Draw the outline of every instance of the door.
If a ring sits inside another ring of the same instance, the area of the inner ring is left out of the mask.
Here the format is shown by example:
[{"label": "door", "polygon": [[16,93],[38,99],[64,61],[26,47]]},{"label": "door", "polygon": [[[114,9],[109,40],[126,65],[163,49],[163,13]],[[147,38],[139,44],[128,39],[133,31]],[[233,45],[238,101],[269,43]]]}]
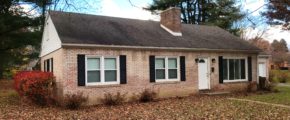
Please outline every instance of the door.
[{"label": "door", "polygon": [[267,68],[265,63],[259,63],[259,76],[264,77],[266,77],[266,74]]},{"label": "door", "polygon": [[209,70],[208,59],[206,58],[200,58],[198,62],[198,75],[199,89],[201,90],[210,89],[209,76]]}]

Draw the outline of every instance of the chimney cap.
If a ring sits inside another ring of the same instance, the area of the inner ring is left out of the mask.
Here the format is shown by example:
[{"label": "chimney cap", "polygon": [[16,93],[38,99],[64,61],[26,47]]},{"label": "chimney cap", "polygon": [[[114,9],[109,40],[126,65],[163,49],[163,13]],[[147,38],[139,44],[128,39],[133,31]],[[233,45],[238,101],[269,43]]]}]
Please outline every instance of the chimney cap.
[{"label": "chimney cap", "polygon": [[167,9],[162,11],[161,13],[174,9],[178,9],[181,10],[181,8],[179,7],[170,7]]}]

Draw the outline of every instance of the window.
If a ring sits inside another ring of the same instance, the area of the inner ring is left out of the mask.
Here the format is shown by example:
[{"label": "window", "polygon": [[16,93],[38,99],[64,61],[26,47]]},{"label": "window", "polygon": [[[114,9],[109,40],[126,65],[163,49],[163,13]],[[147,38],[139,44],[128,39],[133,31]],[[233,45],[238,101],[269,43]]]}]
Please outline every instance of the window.
[{"label": "window", "polygon": [[179,66],[178,57],[156,57],[155,60],[155,77],[158,82],[158,80],[161,81],[175,81],[173,80],[177,81],[179,78]]},{"label": "window", "polygon": [[116,59],[114,58],[105,58],[105,82],[108,82],[117,81],[117,72],[116,63]]},{"label": "window", "polygon": [[53,58],[48,59],[44,60],[44,72],[53,72]]},{"label": "window", "polygon": [[227,59],[223,59],[223,78],[224,80],[229,82],[232,81],[246,81],[246,62],[245,58],[241,59],[229,59],[225,58]]},{"label": "window", "polygon": [[110,57],[98,56],[100,57],[92,56],[87,56],[86,61],[86,81],[87,85],[98,85],[115,84],[119,84],[118,71],[119,73],[118,66],[118,57]]}]

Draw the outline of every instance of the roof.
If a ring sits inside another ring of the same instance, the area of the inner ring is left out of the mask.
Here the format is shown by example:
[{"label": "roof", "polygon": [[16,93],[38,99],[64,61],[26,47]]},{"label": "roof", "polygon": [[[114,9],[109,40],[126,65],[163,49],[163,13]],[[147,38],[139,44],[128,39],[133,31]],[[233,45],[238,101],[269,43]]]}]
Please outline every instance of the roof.
[{"label": "roof", "polygon": [[206,49],[238,50],[255,51],[261,51],[257,47],[250,45],[248,42],[241,39],[218,27],[211,26],[199,25],[182,24],[182,36],[174,36],[162,28],[160,26],[160,22],[153,21],[147,20],[138,20],[132,19],[103,16],[92,15],[73,13],[50,11],[49,13],[52,20],[56,28],[56,30],[61,40],[62,44],[78,44],[101,45],[131,46],[150,47],[160,47],[183,48]]}]

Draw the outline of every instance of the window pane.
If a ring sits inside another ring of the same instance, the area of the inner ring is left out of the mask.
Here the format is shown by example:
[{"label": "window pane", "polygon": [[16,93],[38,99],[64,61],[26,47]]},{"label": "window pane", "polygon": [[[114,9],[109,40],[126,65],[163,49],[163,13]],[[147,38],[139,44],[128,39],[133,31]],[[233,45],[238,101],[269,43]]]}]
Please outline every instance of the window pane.
[{"label": "window pane", "polygon": [[110,70],[115,70],[116,68],[116,59],[114,58],[105,58],[105,69]]},{"label": "window pane", "polygon": [[165,79],[165,70],[163,69],[157,69],[156,72],[156,79]]},{"label": "window pane", "polygon": [[105,73],[105,82],[108,82],[117,81],[116,75],[117,77],[116,72],[116,70],[106,70]]},{"label": "window pane", "polygon": [[50,64],[49,60],[46,60],[47,63],[46,66],[47,64],[47,68],[46,72],[50,72]]},{"label": "window pane", "polygon": [[156,58],[155,61],[155,68],[165,68],[165,59],[163,58]]},{"label": "window pane", "polygon": [[245,76],[246,76],[245,73],[246,73],[245,68],[245,59],[241,59],[241,79],[246,79]]},{"label": "window pane", "polygon": [[87,81],[88,83],[95,82],[100,82],[100,71],[88,71],[87,74]]},{"label": "window pane", "polygon": [[235,66],[234,62],[235,63],[233,59],[229,59],[229,80],[234,80],[235,72],[234,74],[235,70],[234,72],[234,64]]},{"label": "window pane", "polygon": [[241,78],[240,71],[241,67],[240,69],[240,61],[241,60],[237,59],[235,61],[235,78],[236,80]]},{"label": "window pane", "polygon": [[170,69],[168,70],[169,74],[169,79],[177,79],[177,69]]},{"label": "window pane", "polygon": [[227,59],[223,59],[223,78],[224,80],[228,80],[228,60]]},{"label": "window pane", "polygon": [[173,69],[177,68],[177,58],[169,58],[168,61],[168,65],[169,69]]},{"label": "window pane", "polygon": [[87,64],[88,70],[93,70],[100,69],[100,58],[88,58],[87,60]]}]

